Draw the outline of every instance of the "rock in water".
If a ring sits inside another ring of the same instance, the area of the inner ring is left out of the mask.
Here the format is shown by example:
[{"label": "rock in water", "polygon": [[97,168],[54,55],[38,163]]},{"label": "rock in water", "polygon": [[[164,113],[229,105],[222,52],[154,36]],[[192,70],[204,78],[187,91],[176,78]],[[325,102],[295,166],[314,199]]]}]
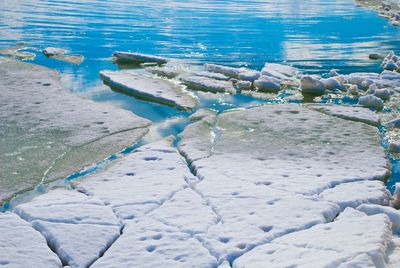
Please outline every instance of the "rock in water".
[{"label": "rock in water", "polygon": [[326,93],[325,85],[321,81],[310,76],[305,76],[301,78],[301,89],[303,93],[317,95],[322,95]]},{"label": "rock in water", "polygon": [[57,72],[43,67],[9,59],[0,62],[0,71],[2,78],[0,82],[0,116],[1,120],[0,129],[1,136],[0,145],[0,202],[11,197],[16,193],[32,188],[42,181],[49,181],[67,176],[83,169],[137,142],[147,131],[147,127],[150,122],[127,111],[79,97],[71,93],[61,86]]},{"label": "rock in water", "polygon": [[366,107],[378,110],[382,110],[384,106],[383,100],[375,96],[371,95],[367,95],[359,98],[359,100],[358,104],[363,106]]},{"label": "rock in water", "polygon": [[111,87],[140,98],[177,108],[183,110],[192,110],[197,104],[197,99],[191,95],[180,86],[173,83],[167,80],[155,77],[148,77],[137,73],[133,71],[105,71],[100,71],[100,77],[105,83]]},{"label": "rock in water", "polygon": [[128,52],[114,51],[113,55],[118,61],[136,63],[144,63],[151,62],[159,64],[164,64],[168,62],[168,59],[162,57],[151,55],[139,53],[132,52]]}]

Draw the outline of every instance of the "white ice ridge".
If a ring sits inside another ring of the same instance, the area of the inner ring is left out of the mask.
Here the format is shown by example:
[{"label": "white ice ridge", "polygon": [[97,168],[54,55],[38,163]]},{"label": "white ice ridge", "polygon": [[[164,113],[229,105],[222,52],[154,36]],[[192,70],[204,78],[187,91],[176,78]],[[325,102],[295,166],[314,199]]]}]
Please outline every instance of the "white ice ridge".
[{"label": "white ice ridge", "polygon": [[177,85],[167,80],[155,77],[149,77],[133,71],[101,71],[100,74],[101,79],[109,86],[133,95],[142,98],[155,102],[175,107],[184,110],[192,110],[197,104],[198,100],[182,88],[182,86]]},{"label": "white ice ridge", "polygon": [[168,62],[168,59],[161,57],[153,55],[146,54],[133,52],[129,52],[115,51],[112,55],[117,58],[117,60],[126,62],[139,63],[151,62],[159,64],[164,64]]}]

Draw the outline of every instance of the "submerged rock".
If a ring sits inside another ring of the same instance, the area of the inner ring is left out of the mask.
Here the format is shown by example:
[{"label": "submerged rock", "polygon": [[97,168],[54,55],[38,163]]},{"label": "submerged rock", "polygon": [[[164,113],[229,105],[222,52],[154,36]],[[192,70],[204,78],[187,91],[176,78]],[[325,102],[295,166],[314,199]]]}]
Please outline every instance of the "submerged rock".
[{"label": "submerged rock", "polygon": [[147,127],[150,122],[127,111],[85,99],[71,93],[61,86],[57,72],[39,66],[12,60],[0,61],[0,72],[2,76],[0,83],[2,89],[0,101],[0,132],[2,136],[0,144],[0,202],[12,197],[15,193],[32,188],[42,181],[49,181],[60,178],[64,178],[72,173],[79,171],[137,142],[147,131]]},{"label": "submerged rock", "polygon": [[3,49],[0,50],[0,55],[2,55],[18,59],[27,60],[31,60],[35,59],[36,55],[36,54],[30,52],[20,51],[28,48],[24,46],[14,46],[16,47],[11,47]]},{"label": "submerged rock", "polygon": [[183,110],[192,110],[197,104],[197,99],[188,92],[184,90],[181,86],[175,84],[167,80],[155,77],[148,77],[132,71],[101,71],[99,75],[104,82],[111,87],[140,98],[177,108]]},{"label": "submerged rock", "polygon": [[305,76],[301,78],[301,89],[303,93],[311,94],[316,95],[322,95],[326,93],[326,89],[324,83],[323,83],[319,80],[310,76]]},{"label": "submerged rock", "polygon": [[116,51],[113,53],[113,57],[115,57],[118,61],[136,63],[146,63],[150,62],[151,63],[164,64],[168,62],[168,59],[162,57],[146,54],[131,52],[126,52]]},{"label": "submerged rock", "polygon": [[236,92],[231,82],[229,81],[217,80],[212,78],[199,76],[188,75],[184,75],[184,76],[179,77],[180,81],[190,89],[203,91],[215,93],[222,93],[226,92],[232,94]]}]

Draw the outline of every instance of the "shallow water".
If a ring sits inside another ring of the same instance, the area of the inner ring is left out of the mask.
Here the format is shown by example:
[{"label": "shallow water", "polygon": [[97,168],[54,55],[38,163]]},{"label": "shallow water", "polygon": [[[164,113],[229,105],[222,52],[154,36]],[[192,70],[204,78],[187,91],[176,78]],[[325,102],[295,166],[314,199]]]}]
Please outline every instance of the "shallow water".
[{"label": "shallow water", "polygon": [[[304,1],[292,0],[259,0],[253,1],[231,0],[180,1],[142,0],[135,1],[121,0],[105,1],[95,0],[79,1],[43,0],[0,0],[0,48],[12,46],[19,42],[26,42],[32,52],[38,53],[34,62],[61,71],[63,83],[72,91],[86,95],[97,101],[106,102],[134,112],[155,122],[162,122],[167,118],[188,115],[174,109],[136,99],[110,90],[104,86],[98,77],[98,71],[105,69],[119,69],[109,59],[114,50],[130,50],[176,58],[195,65],[209,62],[260,69],[265,62],[287,62],[296,66],[306,72],[323,74],[334,68],[343,73],[359,71],[380,71],[379,61],[368,60],[368,54],[391,50],[400,51],[400,28],[392,27],[385,19],[378,17],[375,11],[358,7],[350,0],[335,0],[331,1],[317,0]],[[253,106],[266,102],[239,95],[220,98],[204,98],[200,106],[210,107],[220,111],[232,108]],[[67,48],[71,53],[85,55],[85,61],[78,66],[44,57],[39,50],[48,46]],[[178,133],[184,125],[178,125],[174,128],[162,130],[164,136]],[[393,178],[400,178],[396,162],[392,161],[394,174]]]}]

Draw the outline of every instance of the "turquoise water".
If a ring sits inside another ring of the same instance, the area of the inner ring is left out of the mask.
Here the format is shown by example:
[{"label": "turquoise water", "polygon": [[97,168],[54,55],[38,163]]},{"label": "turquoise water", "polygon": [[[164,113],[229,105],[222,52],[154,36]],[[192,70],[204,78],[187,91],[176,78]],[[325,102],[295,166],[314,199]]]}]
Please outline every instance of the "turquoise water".
[{"label": "turquoise water", "polygon": [[[161,122],[168,118],[188,115],[171,108],[142,101],[110,90],[104,86],[98,77],[98,71],[105,69],[119,69],[109,59],[114,50],[128,50],[177,58],[193,64],[201,64],[209,62],[260,69],[267,62],[286,62],[294,65],[306,72],[323,74],[334,68],[343,73],[359,71],[380,71],[379,61],[370,61],[367,54],[394,50],[400,53],[400,28],[393,27],[384,19],[377,16],[376,12],[356,6],[352,0],[311,0],[307,1],[291,0],[226,1],[210,0],[201,1],[119,0],[108,1],[94,0],[81,1],[41,0],[0,0],[0,49],[14,45],[18,42],[26,42],[32,52],[37,52],[37,57],[33,62],[61,71],[63,82],[71,91],[85,95],[97,101],[106,102],[134,112],[155,122]],[[246,96],[236,95],[218,99],[212,98],[203,100],[202,105],[222,111],[230,108],[256,105],[263,102]],[[81,65],[77,66],[44,57],[39,51],[48,46],[67,48],[73,53],[85,55],[85,60]],[[394,174],[393,179],[400,178],[400,170],[398,162],[392,161]],[[176,134],[182,127],[164,131],[168,134]]]}]

